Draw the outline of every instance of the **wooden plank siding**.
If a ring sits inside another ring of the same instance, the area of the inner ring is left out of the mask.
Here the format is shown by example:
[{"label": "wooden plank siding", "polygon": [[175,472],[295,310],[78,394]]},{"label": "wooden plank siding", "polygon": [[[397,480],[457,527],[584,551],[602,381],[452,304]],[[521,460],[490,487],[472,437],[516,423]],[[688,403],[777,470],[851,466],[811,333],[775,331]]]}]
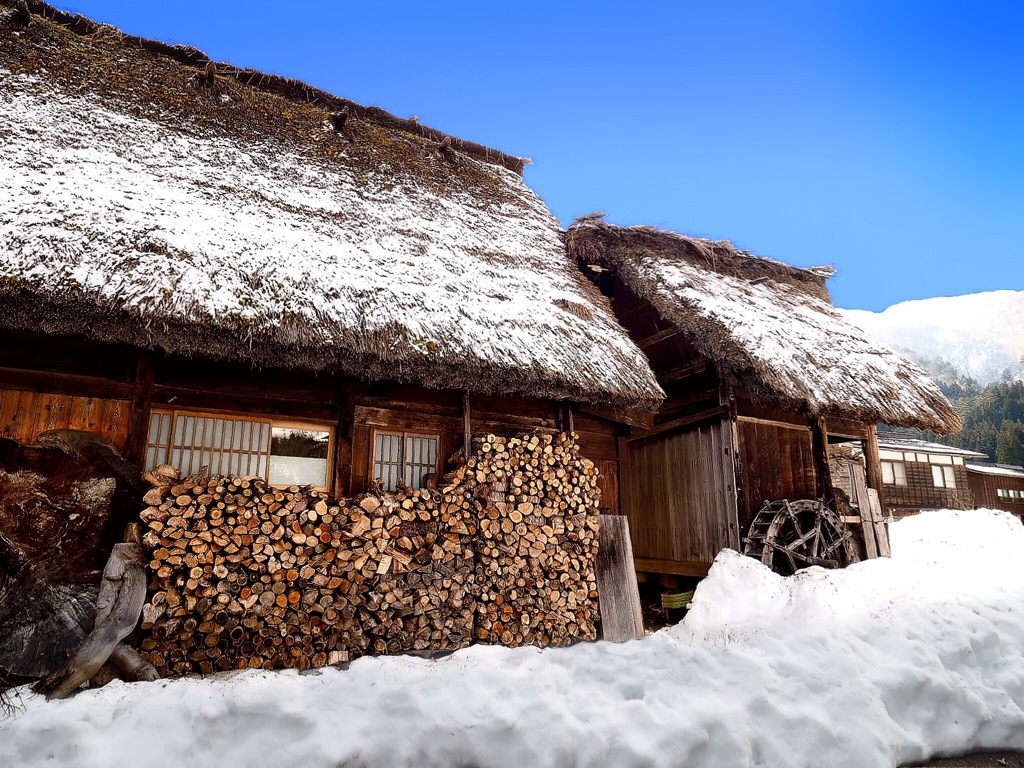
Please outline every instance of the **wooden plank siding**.
[{"label": "wooden plank siding", "polygon": [[637,562],[658,561],[657,570],[687,574],[706,567],[723,547],[738,548],[739,538],[736,517],[736,504],[731,427],[728,421],[719,418],[691,428],[631,441],[628,445],[626,485],[622,493]]},{"label": "wooden plank siding", "polygon": [[[375,428],[438,434],[442,474],[454,468],[449,461],[460,449],[464,441],[460,392],[430,392],[413,387],[396,385],[390,387],[376,386],[356,398],[353,423],[351,493],[356,494],[366,491],[372,464],[372,435]],[[559,429],[558,403],[536,399],[470,396],[472,433],[476,435],[487,433],[508,436],[536,431],[553,433]],[[618,514],[620,508],[618,482],[618,437],[621,427],[613,422],[582,414],[574,414],[575,428],[582,454],[595,462],[600,473],[599,482],[602,492],[601,508],[612,514]]]},{"label": "wooden plank siding", "polygon": [[[34,334],[0,332],[0,435],[31,443],[45,429],[80,429],[108,436],[127,457],[139,460],[153,407],[301,421],[329,425],[335,430],[334,464],[328,470],[333,493],[346,496],[365,492],[371,469],[373,428],[439,435],[439,454],[444,472],[451,468],[447,461],[463,444],[462,393],[454,390],[440,391],[391,382],[366,383],[329,373],[316,374],[282,369],[254,369],[250,364],[145,352],[128,347]],[[568,424],[569,404],[534,398],[472,395],[472,429],[475,434],[492,433],[507,436],[535,431],[554,432]],[[582,453],[599,466],[603,509],[618,514],[619,439],[626,431],[621,423],[574,410],[572,417]]]},{"label": "wooden plank siding", "polygon": [[811,430],[808,426],[791,423],[785,423],[739,415],[737,422],[739,465],[743,491],[739,506],[738,514],[741,531],[746,532],[754,516],[766,501],[814,498],[819,497],[818,486],[819,482]]},{"label": "wooden plank siding", "polygon": [[[995,475],[967,470],[968,479],[975,506],[979,508],[994,509],[1008,511],[1024,518],[1024,477],[1016,477],[1008,475]],[[1018,491],[1022,498],[1007,498],[999,496],[997,490]]]},{"label": "wooden plank siding", "polygon": [[34,442],[41,432],[54,429],[72,429],[93,432],[109,439],[122,451],[125,447],[131,414],[131,401],[85,397],[20,390],[0,389],[0,436],[28,444]]},{"label": "wooden plank siding", "polygon": [[927,462],[903,461],[907,485],[883,484],[882,501],[885,509],[898,518],[926,509],[969,509],[974,506],[974,502],[967,471],[963,464],[952,465],[956,488],[941,488],[935,486],[932,473],[932,464]]}]

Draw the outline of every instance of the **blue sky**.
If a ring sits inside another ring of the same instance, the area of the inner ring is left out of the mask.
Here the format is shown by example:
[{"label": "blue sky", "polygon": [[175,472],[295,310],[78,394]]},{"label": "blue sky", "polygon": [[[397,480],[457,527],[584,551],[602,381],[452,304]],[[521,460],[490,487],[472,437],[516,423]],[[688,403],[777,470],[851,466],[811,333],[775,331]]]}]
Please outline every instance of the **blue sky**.
[{"label": "blue sky", "polygon": [[732,240],[740,248],[802,266],[831,263],[840,270],[829,283],[837,306],[878,310],[902,300],[1024,286],[1024,2],[832,2],[736,2],[729,0],[618,3],[466,2],[387,3],[143,2],[83,0],[62,6],[135,34],[196,46],[215,59],[291,76],[364,104],[377,104],[400,116],[418,115],[426,125],[533,160],[525,176],[562,222],[599,209],[617,224],[649,224],[694,235]]}]

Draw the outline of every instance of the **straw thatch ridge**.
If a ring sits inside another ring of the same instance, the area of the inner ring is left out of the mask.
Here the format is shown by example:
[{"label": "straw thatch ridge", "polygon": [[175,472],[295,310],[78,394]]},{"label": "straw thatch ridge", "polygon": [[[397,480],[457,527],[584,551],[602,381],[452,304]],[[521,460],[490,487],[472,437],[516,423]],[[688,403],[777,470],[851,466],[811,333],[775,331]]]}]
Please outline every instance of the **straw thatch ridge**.
[{"label": "straw thatch ridge", "polygon": [[[408,132],[439,142],[447,140],[452,148],[482,160],[502,166],[521,174],[529,159],[512,156],[477,143],[464,140],[427,127],[414,120],[400,118],[378,107],[367,107],[324,91],[301,81],[247,68],[238,68],[226,63],[215,64],[217,76],[232,78],[243,84],[334,111],[349,110],[354,117],[396,130]],[[126,34],[111,25],[98,23],[80,14],[60,10],[41,0],[26,0],[31,13],[64,27],[81,36],[92,38],[102,37],[115,39],[121,47],[142,49],[203,71],[212,61],[206,54],[192,46],[176,44]],[[14,7],[19,0],[0,0],[0,5]]]},{"label": "straw thatch ridge", "polygon": [[750,392],[752,396],[786,404],[818,416],[929,429],[937,433],[956,432],[963,426],[946,398],[924,372],[844,319],[832,306],[823,282],[828,270],[803,270],[736,250],[729,242],[705,240],[645,227],[618,227],[589,216],[576,222],[568,231],[567,242],[571,255],[583,266],[594,264],[612,270],[633,293],[650,303],[662,318],[681,329],[725,380]]},{"label": "straw thatch ridge", "polygon": [[427,136],[350,114],[340,131],[325,106],[198,69],[158,50],[126,44],[118,33],[85,35],[36,15],[26,26],[13,11],[0,10],[0,261],[0,327],[68,334],[194,356],[236,360],[483,393],[518,394],[650,410],[664,397],[643,356],[617,323],[607,302],[569,261],[556,219],[513,170],[463,153]]}]

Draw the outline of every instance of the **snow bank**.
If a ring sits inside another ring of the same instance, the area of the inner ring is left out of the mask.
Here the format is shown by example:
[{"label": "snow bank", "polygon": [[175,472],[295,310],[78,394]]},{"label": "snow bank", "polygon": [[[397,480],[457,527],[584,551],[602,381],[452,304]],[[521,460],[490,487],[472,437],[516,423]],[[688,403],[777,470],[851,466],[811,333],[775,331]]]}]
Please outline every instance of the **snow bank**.
[{"label": "snow bank", "polygon": [[250,672],[226,679],[112,685],[51,704],[23,690],[20,711],[0,720],[0,756],[14,765],[103,765],[276,766],[733,766],[893,766],[932,755],[998,747],[1024,749],[1024,572],[1014,564],[1024,545],[1024,527],[1007,513],[942,511],[908,518],[892,527],[893,559],[860,564],[837,573],[814,568],[789,579],[776,576],[754,560],[723,550],[697,594],[685,622],[640,641],[619,645],[596,643],[547,651],[476,646],[435,662],[409,658],[362,658],[345,671],[329,669],[313,674]]}]

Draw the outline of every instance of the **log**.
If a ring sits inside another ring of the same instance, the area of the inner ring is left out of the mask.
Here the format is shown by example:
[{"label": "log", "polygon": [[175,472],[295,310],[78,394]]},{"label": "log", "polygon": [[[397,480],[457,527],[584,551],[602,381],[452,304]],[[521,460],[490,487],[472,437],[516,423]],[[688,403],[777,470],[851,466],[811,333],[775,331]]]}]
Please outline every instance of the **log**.
[{"label": "log", "polygon": [[108,660],[116,647],[135,627],[139,619],[146,594],[145,554],[141,545],[132,542],[115,545],[104,570],[96,605],[94,626],[80,647],[66,663],[36,683],[33,690],[46,695],[47,699],[58,699],[67,697],[82,684],[94,676]]}]

